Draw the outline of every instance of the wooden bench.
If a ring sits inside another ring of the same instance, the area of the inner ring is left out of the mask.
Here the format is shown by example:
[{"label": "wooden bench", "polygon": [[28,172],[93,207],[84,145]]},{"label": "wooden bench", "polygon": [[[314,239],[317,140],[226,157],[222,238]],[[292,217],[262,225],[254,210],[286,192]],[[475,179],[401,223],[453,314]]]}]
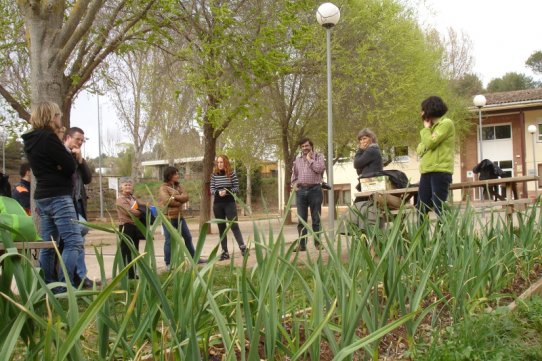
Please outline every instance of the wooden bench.
[{"label": "wooden bench", "polygon": [[[12,243],[18,251],[29,251],[34,265],[37,265],[39,254],[39,250],[44,249],[54,248],[53,242],[49,241],[33,241],[29,242],[23,241],[17,241]],[[0,242],[0,254],[4,253],[6,249],[3,243]]]},{"label": "wooden bench", "polygon": [[[453,192],[450,192],[450,200],[452,204],[460,207],[464,207],[468,204],[473,207],[477,208],[482,207],[500,207],[506,210],[506,214],[513,214],[516,205],[524,205],[533,203],[533,199],[527,198],[518,198],[517,187],[518,183],[535,182],[540,179],[535,176],[523,176],[519,177],[514,177],[486,180],[470,181],[450,184],[450,190],[462,190],[462,202],[453,202]],[[484,201],[470,201],[468,195],[472,189],[477,189],[481,187],[489,187],[497,185],[504,186],[506,190],[506,200],[494,201],[490,200]],[[367,198],[374,197],[375,194],[392,195],[402,198],[405,202],[409,202],[412,197],[418,193],[418,187],[409,187],[409,188],[364,192],[360,192],[353,194],[357,197],[363,197]],[[392,214],[398,212],[391,210]]]}]

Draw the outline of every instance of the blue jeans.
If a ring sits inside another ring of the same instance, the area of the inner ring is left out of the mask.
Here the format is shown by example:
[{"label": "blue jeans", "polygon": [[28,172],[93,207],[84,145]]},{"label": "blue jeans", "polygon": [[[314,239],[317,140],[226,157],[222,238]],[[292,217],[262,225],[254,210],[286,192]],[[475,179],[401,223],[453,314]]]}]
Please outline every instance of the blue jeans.
[{"label": "blue jeans", "polygon": [[[186,247],[191,256],[194,257],[195,251],[192,241],[192,237],[186,222],[184,218],[181,218],[180,232],[183,239]],[[165,238],[164,249],[164,258],[166,266],[170,266],[171,254],[171,236],[167,228],[163,225],[164,234]],[[171,225],[175,228],[179,229],[179,219],[170,219]]]},{"label": "blue jeans", "polygon": [[[312,222],[312,230],[317,234],[320,230],[320,218],[323,195],[321,185],[318,184],[311,187],[303,188],[300,187],[296,192],[296,197],[297,213],[299,221],[298,226],[298,231],[300,239],[300,247],[302,248],[306,247],[307,239],[307,230],[304,226],[301,221],[307,222],[309,209],[310,207]],[[319,239],[315,238],[315,244],[319,244]]]},{"label": "blue jeans", "polygon": [[418,199],[417,207],[421,215],[426,215],[431,207],[437,215],[440,215],[442,211],[442,203],[448,199],[449,187],[452,181],[452,174],[441,172],[422,173],[419,184]]},{"label": "blue jeans", "polygon": [[[76,274],[81,282],[83,281],[87,274],[87,270],[85,260],[85,250],[83,245],[82,249],[76,260]],[[75,202],[76,211],[78,216],[78,221],[86,222],[86,219],[82,215],[82,205],[78,204],[82,201]],[[81,229],[81,234],[83,238],[83,244],[85,240],[84,237],[88,232],[90,230],[85,226],[78,224]]]},{"label": "blue jeans", "polygon": [[[35,200],[38,210],[40,218],[40,235],[44,241],[59,240],[59,236],[64,242],[64,247],[62,253],[62,259],[66,267],[69,278],[72,285],[77,286],[74,279],[77,257],[82,252],[83,246],[83,239],[80,226],[72,221],[77,220],[77,214],[71,196],[61,196]],[[43,249],[40,253],[40,265],[43,269],[46,283],[55,282],[55,249]],[[65,282],[64,275],[62,271],[59,271],[58,281]]]}]

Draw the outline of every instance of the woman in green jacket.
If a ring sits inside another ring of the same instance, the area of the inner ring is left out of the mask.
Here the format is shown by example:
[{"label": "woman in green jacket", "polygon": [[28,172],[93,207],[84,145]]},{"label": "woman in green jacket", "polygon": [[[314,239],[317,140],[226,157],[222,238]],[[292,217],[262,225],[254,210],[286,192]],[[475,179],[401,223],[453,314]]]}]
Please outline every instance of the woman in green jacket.
[{"label": "woman in green jacket", "polygon": [[443,100],[437,96],[432,96],[421,102],[421,116],[424,123],[424,128],[420,131],[421,141],[417,147],[417,152],[420,158],[420,171],[421,175],[419,186],[418,208],[421,214],[426,214],[431,207],[440,216],[442,209],[442,203],[447,200],[450,185],[452,181],[452,176],[454,165],[455,137],[455,126],[451,119],[444,117],[448,109]]}]

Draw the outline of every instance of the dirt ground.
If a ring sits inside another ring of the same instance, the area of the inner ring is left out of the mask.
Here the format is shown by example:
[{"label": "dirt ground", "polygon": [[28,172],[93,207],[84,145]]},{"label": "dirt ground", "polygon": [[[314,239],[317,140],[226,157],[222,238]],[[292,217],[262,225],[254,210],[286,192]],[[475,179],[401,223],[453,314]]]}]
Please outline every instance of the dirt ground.
[{"label": "dirt ground", "polygon": [[[103,253],[106,277],[109,277],[112,273],[112,267],[116,249],[116,238],[114,234],[96,230],[91,230],[86,237],[85,246],[86,257],[85,258],[88,271],[87,275],[89,279],[100,279],[100,270],[97,261],[94,247],[96,247]],[[280,219],[278,217],[262,220],[240,220],[239,224],[246,244],[251,248],[254,237],[255,228],[266,237],[267,237],[271,228],[275,237],[280,232],[281,228]],[[161,269],[165,270],[165,265],[163,260],[164,254],[164,236],[160,226],[155,233],[154,242],[154,247],[157,263]],[[212,225],[212,233],[207,235],[202,253],[202,257],[207,257],[219,243],[219,237],[216,225]],[[228,234],[228,249],[236,264],[241,265],[243,261],[243,258],[236,243],[231,230]],[[298,236],[297,227],[297,221],[294,224],[286,225],[282,228],[287,244],[295,242]],[[198,226],[197,222],[189,222],[188,224],[195,244],[199,236]],[[311,254],[318,252],[310,239],[307,248]],[[255,264],[255,256],[252,251],[249,255],[248,263],[249,267]],[[139,245],[139,250],[142,251],[145,247],[145,241],[141,241]]]}]

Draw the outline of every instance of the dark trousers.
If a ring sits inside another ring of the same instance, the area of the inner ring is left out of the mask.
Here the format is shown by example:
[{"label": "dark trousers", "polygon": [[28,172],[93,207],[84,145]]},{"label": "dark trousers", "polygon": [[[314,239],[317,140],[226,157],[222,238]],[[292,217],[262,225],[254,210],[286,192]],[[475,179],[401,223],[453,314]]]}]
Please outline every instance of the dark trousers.
[{"label": "dark trousers", "polygon": [[452,181],[452,176],[450,173],[438,172],[423,173],[420,179],[419,186],[417,207],[421,215],[424,215],[428,213],[429,209],[433,209],[437,215],[440,215],[442,211],[442,203],[448,199],[449,187]]},{"label": "dark trousers", "polygon": [[[119,226],[119,231],[128,237],[128,239],[122,239],[120,245],[122,258],[125,266],[133,260],[132,251],[126,242],[131,242],[134,246],[138,252],[139,246],[139,241],[137,227],[133,224],[128,223]],[[129,269],[128,274],[129,278],[133,279],[137,277],[136,276],[135,266]]]},{"label": "dark trousers", "polygon": [[[214,202],[213,209],[215,218],[235,222],[231,224],[231,229],[234,235],[236,241],[241,249],[244,245],[243,237],[237,222],[237,208],[235,202]],[[227,226],[227,222],[222,222],[218,224],[219,232],[221,240],[221,245],[223,252],[228,253],[228,243],[226,231]]]},{"label": "dark trousers", "polygon": [[[195,249],[193,243],[191,234],[185,219],[180,217],[180,223],[178,218],[174,219],[170,219],[170,223],[174,228],[179,229],[179,224],[180,226],[180,233],[184,241],[186,247],[190,255],[194,257],[195,253]],[[164,234],[165,238],[164,249],[164,259],[166,266],[170,266],[171,254],[171,236],[169,230],[163,225]]]},{"label": "dark trousers", "polygon": [[[300,220],[302,220],[306,223],[308,219],[308,210],[311,209],[312,229],[317,234],[320,230],[320,219],[323,196],[321,185],[318,184],[311,187],[299,187],[296,192],[297,215],[299,220],[298,225],[298,231],[300,239],[300,247],[302,248],[306,247],[307,239],[307,230]],[[317,235],[315,239],[315,244],[320,243]]]}]

